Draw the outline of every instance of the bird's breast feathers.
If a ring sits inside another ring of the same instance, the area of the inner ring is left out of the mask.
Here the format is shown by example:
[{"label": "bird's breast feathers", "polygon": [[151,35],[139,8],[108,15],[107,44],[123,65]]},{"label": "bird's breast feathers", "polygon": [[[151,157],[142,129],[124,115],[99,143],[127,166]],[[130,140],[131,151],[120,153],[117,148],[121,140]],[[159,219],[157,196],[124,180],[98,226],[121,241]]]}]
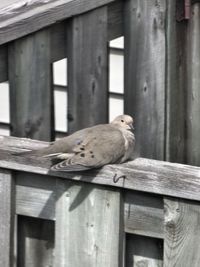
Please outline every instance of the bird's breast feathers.
[{"label": "bird's breast feathers", "polygon": [[130,131],[126,130],[122,130],[121,129],[124,140],[124,143],[125,151],[124,155],[121,160],[121,164],[122,163],[126,161],[131,158],[133,153],[135,142],[135,138],[134,134]]}]

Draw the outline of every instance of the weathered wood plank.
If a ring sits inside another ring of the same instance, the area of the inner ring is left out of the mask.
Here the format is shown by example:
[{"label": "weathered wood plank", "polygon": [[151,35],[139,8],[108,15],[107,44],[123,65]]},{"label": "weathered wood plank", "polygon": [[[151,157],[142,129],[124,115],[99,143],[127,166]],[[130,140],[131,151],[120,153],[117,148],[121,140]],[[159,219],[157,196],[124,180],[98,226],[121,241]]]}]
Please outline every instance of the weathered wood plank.
[{"label": "weathered wood plank", "polygon": [[124,29],[124,19],[123,17],[124,5],[123,1],[115,1],[115,2],[108,5],[108,41],[110,41],[123,35]]},{"label": "weathered wood plank", "polygon": [[[24,156],[19,156],[11,155],[9,151],[10,147],[3,147],[7,150],[1,150],[0,157],[0,167],[9,169],[35,173],[53,176],[57,176],[69,179],[80,180],[91,183],[102,184],[108,185],[146,192],[183,198],[196,200],[200,200],[199,189],[200,191],[200,168],[193,166],[166,162],[148,159],[138,158],[125,164],[108,165],[98,170],[92,170],[87,172],[75,173],[65,173],[49,171],[50,162],[41,158],[32,158]],[[125,175],[127,179],[120,179],[118,183],[113,183],[113,176],[115,175],[120,176]],[[1,149],[3,140],[11,140],[13,137],[2,137],[0,140]],[[31,139],[26,141],[31,143]],[[24,139],[23,138],[22,143],[23,145]]]},{"label": "weathered wood plank", "polygon": [[50,60],[50,39],[48,30],[44,30],[32,35],[14,42],[9,45],[9,72],[11,108],[10,112],[11,118],[11,134],[16,136],[27,137],[43,140],[51,141],[54,133],[53,129],[52,110],[53,101],[52,92],[52,80]]},{"label": "weathered wood plank", "polygon": [[117,0],[79,0],[68,0],[70,1],[62,0],[50,0],[46,1],[46,0],[39,1],[35,0],[36,1],[22,1],[16,5],[11,5],[1,9],[0,12],[1,17],[0,24],[0,44],[8,42],[12,40],[17,39],[28,34],[38,30],[55,23],[56,22],[79,14],[84,13],[96,8],[110,3]]},{"label": "weathered wood plank", "polygon": [[166,27],[166,141],[165,139],[166,147],[165,159],[169,161],[174,162],[186,163],[186,152],[185,148],[186,140],[186,127],[185,123],[186,115],[186,84],[187,86],[186,78],[187,76],[185,68],[185,64],[186,60],[185,55],[186,50],[185,46],[186,42],[186,36],[185,27],[188,27],[184,21],[177,23],[176,18],[176,6],[179,1],[182,4],[181,0],[177,1],[171,0],[167,2]]},{"label": "weathered wood plank", "polygon": [[[66,27],[67,23],[69,23],[69,20],[52,25],[50,28],[51,34],[51,62],[54,62],[62,59],[67,57],[67,51],[66,40],[67,36]],[[115,1],[114,3],[110,3],[107,8],[108,10],[108,27],[107,29],[108,33],[107,37],[107,41],[114,39],[123,35],[123,5],[122,1]]]},{"label": "weathered wood plank", "polygon": [[187,151],[186,155],[187,159],[187,163],[193,165],[200,166],[200,144],[199,140],[200,126],[200,83],[199,79],[200,75],[200,48],[199,50],[200,44],[200,3],[195,3],[197,4],[192,5],[191,15],[191,19],[189,22],[187,30],[187,59],[186,63],[187,71],[187,77],[188,81],[187,86],[187,142]]},{"label": "weathered wood plank", "polygon": [[4,46],[0,46],[0,82],[3,82],[8,80],[8,74],[7,76],[8,71],[8,68],[7,47],[6,45],[2,45]]},{"label": "weathered wood plank", "polygon": [[[15,176],[16,178],[16,214],[50,220],[55,220],[56,185],[56,181],[53,177],[33,174],[29,173],[19,173],[17,172]],[[124,230],[126,233],[139,234],[141,235],[159,238],[163,238],[163,222],[164,218],[163,209],[163,204],[162,199],[154,196],[142,193],[127,191],[129,192],[125,192],[124,199]]]},{"label": "weathered wood plank", "polygon": [[55,205],[56,197],[55,193],[56,187],[56,180],[51,177],[32,174],[30,173],[16,173],[16,213],[19,215],[29,216],[43,219],[54,220],[55,218]]},{"label": "weathered wood plank", "polygon": [[[51,61],[52,63],[56,61],[60,60],[66,57],[67,57],[66,46],[66,32],[65,28],[66,26],[66,22],[62,22],[52,26],[50,29],[51,37],[50,35],[51,41]],[[3,45],[1,46],[0,47],[0,82],[3,82],[8,80],[8,52],[7,45]]]},{"label": "weathered wood plank", "polygon": [[14,259],[13,249],[14,233],[14,215],[15,211],[14,194],[14,190],[12,177],[10,172],[9,171],[0,169],[0,266],[8,267],[12,266]]},{"label": "weathered wood plank", "polygon": [[126,267],[137,267],[141,266],[156,267],[163,267],[162,256],[163,251],[162,246],[162,240],[158,240],[136,235],[127,235],[126,244]]},{"label": "weathered wood plank", "polygon": [[164,147],[165,129],[164,125],[165,119],[165,41],[165,21],[166,5],[165,0],[155,1],[149,1],[143,0],[139,1],[129,0],[125,2],[124,25],[124,43],[125,51],[124,64],[125,68],[124,75],[125,75],[124,100],[125,113],[133,115],[135,119],[136,150],[136,155],[143,157],[158,159],[164,159]]},{"label": "weathered wood plank", "polygon": [[11,151],[16,149],[19,151],[23,149],[27,150],[38,149],[49,145],[49,142],[46,142],[32,139],[26,138],[22,138],[11,136],[0,136],[0,147],[3,148],[7,149]]},{"label": "weathered wood plank", "polygon": [[0,9],[4,8],[5,7],[14,3],[15,2],[17,2],[17,0],[1,0],[0,5]]},{"label": "weathered wood plank", "polygon": [[[50,50],[51,46],[49,29],[46,29],[21,39],[9,44],[9,78],[10,82],[11,108],[11,134],[19,136],[30,137],[45,140],[51,140],[54,132],[54,127],[52,118],[53,110],[53,95],[52,84],[51,61],[51,57]],[[22,227],[18,235],[18,251],[20,251],[19,266],[40,266],[49,265],[49,253],[45,252],[45,243],[39,238],[31,239],[33,238],[26,237],[32,230],[28,227]],[[44,236],[46,231],[45,224],[41,220],[38,236]],[[25,193],[33,194],[35,193],[30,191]],[[45,216],[40,209],[41,216]],[[34,205],[38,205],[37,201],[35,200]],[[25,240],[25,242],[21,244],[21,240]],[[24,250],[19,250],[23,248]]]},{"label": "weathered wood plank", "polygon": [[191,266],[198,267],[200,260],[200,244],[199,240],[200,232],[200,226],[199,222],[200,218],[200,208],[199,204],[194,202],[184,200],[165,198],[165,227],[164,258],[164,267],[173,266],[177,266],[186,267]]},{"label": "weathered wood plank", "polygon": [[[67,57],[66,36],[66,27],[67,21],[65,21],[58,23],[54,24],[50,27],[51,51],[51,63],[62,59]],[[108,30],[107,41],[114,39],[123,35],[123,20],[122,16],[123,10],[123,6],[122,1],[115,1],[115,2],[108,5]],[[3,45],[1,46],[0,47],[0,82],[3,82],[8,80],[8,64],[7,45]]]},{"label": "weathered wood plank", "polygon": [[121,220],[121,203],[120,193],[119,191],[91,185],[86,185],[82,183],[78,183],[61,180],[57,180],[57,190],[56,217],[56,239],[55,262],[55,266],[61,267],[68,266],[74,266],[91,267],[96,266],[100,267],[105,266],[111,267],[116,266],[123,266],[119,256],[122,250],[118,247],[122,243],[120,239],[122,229],[120,224]]},{"label": "weathered wood plank", "polygon": [[54,254],[54,222],[50,221],[19,216],[18,223],[18,266],[23,267],[36,267],[53,266]]},{"label": "weathered wood plank", "polygon": [[102,7],[86,14],[73,18],[68,28],[67,26],[68,34],[67,41],[68,53],[68,100],[69,98],[68,117],[69,121],[68,126],[69,132],[73,132],[76,130],[81,129],[87,126],[91,126],[97,123],[102,123],[107,121],[108,113],[108,104],[107,93],[108,89],[107,76],[108,61],[107,56],[107,7]]},{"label": "weathered wood plank", "polygon": [[126,191],[124,198],[124,220],[125,232],[135,234],[146,236],[159,238],[163,238],[164,226],[164,221],[163,202],[162,198],[147,194],[129,191]]},{"label": "weathered wood plank", "polygon": [[50,32],[51,46],[51,61],[52,63],[56,61],[60,60],[67,57],[67,53],[66,40],[67,36],[66,35],[66,27],[67,21],[62,21],[64,22],[57,23],[53,25],[49,28]]}]

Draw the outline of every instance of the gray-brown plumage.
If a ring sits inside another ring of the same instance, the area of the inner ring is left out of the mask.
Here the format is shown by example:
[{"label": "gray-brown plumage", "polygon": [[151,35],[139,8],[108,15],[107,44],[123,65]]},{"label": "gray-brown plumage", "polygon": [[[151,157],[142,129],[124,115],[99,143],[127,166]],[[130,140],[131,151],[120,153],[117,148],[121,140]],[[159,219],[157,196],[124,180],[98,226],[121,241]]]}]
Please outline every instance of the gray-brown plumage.
[{"label": "gray-brown plumage", "polygon": [[38,150],[27,152],[30,155],[40,157],[46,157],[51,159],[53,164],[50,170],[57,171],[81,171],[100,167],[107,164],[118,163],[123,163],[132,157],[135,140],[133,132],[133,120],[131,116],[127,115],[120,115],[114,119],[110,124],[102,124],[80,130],[68,136],[54,142],[48,147]]}]

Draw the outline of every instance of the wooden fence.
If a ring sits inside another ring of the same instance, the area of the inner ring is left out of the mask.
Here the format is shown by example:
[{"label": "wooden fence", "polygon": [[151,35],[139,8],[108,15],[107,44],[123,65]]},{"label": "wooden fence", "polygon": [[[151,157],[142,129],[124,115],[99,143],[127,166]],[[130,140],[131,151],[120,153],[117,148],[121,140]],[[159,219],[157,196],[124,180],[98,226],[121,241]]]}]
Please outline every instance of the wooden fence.
[{"label": "wooden fence", "polygon": [[[11,135],[41,140],[37,141],[12,137],[0,137],[0,267],[14,266],[23,267],[57,266],[68,267],[162,266],[199,267],[200,263],[200,193],[200,168],[161,161],[164,160],[200,166],[200,95],[199,91],[200,61],[200,5],[199,1],[171,0],[45,0],[22,1],[8,0],[5,7],[5,0],[0,5],[0,82],[9,80],[10,90],[10,121]],[[136,154],[140,157],[134,161],[121,165],[106,166],[100,170],[77,174],[63,174],[56,177],[49,170],[49,162],[30,159],[12,155],[12,150],[29,149],[45,146],[44,141],[54,140],[54,120],[52,63],[66,57],[68,66],[68,125],[69,133],[84,127],[108,121],[108,41],[120,36],[124,36],[124,103],[125,113],[135,116]],[[112,180],[114,175],[127,176],[115,184]],[[188,11],[184,14],[185,4],[189,4],[189,17]]]},{"label": "wooden fence", "polygon": [[[0,266],[9,266],[10,260],[16,260],[17,266],[108,266],[112,267],[119,266],[182,266],[199,266],[200,258],[200,244],[199,240],[200,232],[200,168],[192,166],[147,159],[139,158],[131,162],[119,165],[109,165],[99,170],[80,173],[59,173],[59,175],[49,171],[49,162],[45,160],[29,158],[21,156],[13,156],[10,152],[43,147],[48,143],[11,137],[1,137],[0,142],[0,215],[1,242],[0,247]],[[113,182],[113,175],[125,176],[125,179],[120,179],[118,183]],[[9,257],[15,253],[15,257]]]}]

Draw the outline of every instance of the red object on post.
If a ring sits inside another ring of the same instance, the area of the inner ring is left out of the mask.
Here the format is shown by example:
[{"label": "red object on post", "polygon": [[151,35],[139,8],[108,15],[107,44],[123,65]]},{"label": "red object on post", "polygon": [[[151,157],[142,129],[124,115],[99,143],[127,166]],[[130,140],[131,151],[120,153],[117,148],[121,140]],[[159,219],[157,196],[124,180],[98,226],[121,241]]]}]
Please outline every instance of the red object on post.
[{"label": "red object on post", "polygon": [[191,0],[184,0],[184,19],[188,20],[189,18],[190,20],[191,14]]},{"label": "red object on post", "polygon": [[177,0],[176,5],[177,3],[176,12],[176,20],[179,22],[183,20],[189,20],[191,16],[191,0]]}]

